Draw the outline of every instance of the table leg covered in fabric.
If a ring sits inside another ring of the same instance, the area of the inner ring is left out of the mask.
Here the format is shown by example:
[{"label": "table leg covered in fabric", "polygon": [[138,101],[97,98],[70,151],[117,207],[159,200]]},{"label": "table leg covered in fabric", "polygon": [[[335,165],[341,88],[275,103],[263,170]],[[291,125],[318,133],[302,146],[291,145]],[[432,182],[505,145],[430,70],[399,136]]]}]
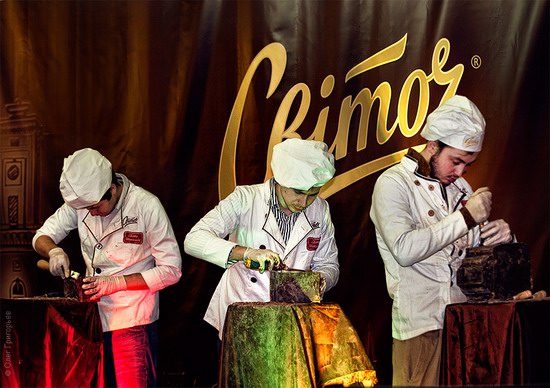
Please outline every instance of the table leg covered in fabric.
[{"label": "table leg covered in fabric", "polygon": [[103,341],[100,317],[95,303],[81,303],[73,299],[61,298],[22,298],[22,299],[1,299],[2,321],[2,387],[73,387],[78,386],[87,387],[94,386],[103,387]]},{"label": "table leg covered in fabric", "polygon": [[235,303],[229,307],[225,322],[220,369],[220,387],[320,387],[333,385],[348,386],[374,386],[377,382],[376,373],[355,330],[338,304]]},{"label": "table leg covered in fabric", "polygon": [[443,339],[441,385],[523,385],[550,386],[550,337],[549,333],[550,321],[550,298],[516,302],[484,303],[466,303],[449,305],[446,309]]}]

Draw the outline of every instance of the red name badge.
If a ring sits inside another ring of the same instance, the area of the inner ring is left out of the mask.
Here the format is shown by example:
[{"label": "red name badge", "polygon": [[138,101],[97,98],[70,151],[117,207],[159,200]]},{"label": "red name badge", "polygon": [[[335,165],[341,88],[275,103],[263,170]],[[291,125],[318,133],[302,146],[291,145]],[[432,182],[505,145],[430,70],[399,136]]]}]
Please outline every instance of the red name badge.
[{"label": "red name badge", "polygon": [[123,237],[123,242],[129,244],[138,244],[138,245],[143,243],[143,233],[141,232],[135,232],[125,231]]},{"label": "red name badge", "polygon": [[314,251],[318,248],[320,240],[320,238],[309,237],[307,240],[307,250],[310,251]]}]

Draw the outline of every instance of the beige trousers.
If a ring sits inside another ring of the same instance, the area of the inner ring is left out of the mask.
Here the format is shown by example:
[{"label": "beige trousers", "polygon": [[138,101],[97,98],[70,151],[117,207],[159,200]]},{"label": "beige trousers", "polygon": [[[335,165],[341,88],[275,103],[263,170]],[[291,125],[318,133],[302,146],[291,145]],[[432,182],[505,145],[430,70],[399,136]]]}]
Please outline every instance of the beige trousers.
[{"label": "beige trousers", "polygon": [[393,376],[392,386],[439,386],[442,334],[442,330],[434,330],[404,341],[393,339],[392,352]]}]

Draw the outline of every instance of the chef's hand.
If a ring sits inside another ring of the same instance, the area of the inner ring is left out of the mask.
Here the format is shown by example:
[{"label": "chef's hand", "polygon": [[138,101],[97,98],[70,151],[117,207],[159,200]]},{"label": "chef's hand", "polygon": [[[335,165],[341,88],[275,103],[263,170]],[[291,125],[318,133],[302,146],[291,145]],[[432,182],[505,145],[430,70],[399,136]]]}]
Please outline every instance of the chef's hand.
[{"label": "chef's hand", "polygon": [[83,284],[82,288],[85,294],[89,300],[97,300],[103,296],[110,295],[117,292],[127,290],[127,284],[124,276],[99,276],[97,277],[87,277],[83,279]]},{"label": "chef's hand", "polygon": [[259,272],[262,273],[266,270],[270,270],[274,265],[278,265],[280,261],[279,255],[275,252],[268,249],[261,249],[247,248],[244,254],[243,259],[244,263],[247,268],[251,268],[251,262],[255,262],[259,263]]},{"label": "chef's hand", "polygon": [[62,248],[58,247],[52,249],[48,252],[49,260],[49,270],[53,276],[59,276],[63,278],[68,278],[70,275],[70,263],[69,259],[67,255]]},{"label": "chef's hand", "polygon": [[483,244],[487,246],[502,243],[508,243],[514,240],[508,223],[501,219],[497,220],[491,221],[481,226],[481,237]]},{"label": "chef's hand", "polygon": [[490,214],[491,210],[492,201],[491,200],[492,195],[488,187],[482,187],[477,189],[468,200],[465,206],[468,211],[476,223],[481,223],[487,220]]}]

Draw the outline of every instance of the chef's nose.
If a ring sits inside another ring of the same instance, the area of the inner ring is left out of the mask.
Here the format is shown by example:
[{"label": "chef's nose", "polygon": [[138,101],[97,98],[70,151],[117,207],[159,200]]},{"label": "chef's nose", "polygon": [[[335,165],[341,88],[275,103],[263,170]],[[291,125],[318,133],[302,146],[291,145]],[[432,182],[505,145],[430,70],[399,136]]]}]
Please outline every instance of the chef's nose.
[{"label": "chef's nose", "polygon": [[460,164],[455,167],[455,174],[460,177],[465,173],[466,169],[466,165],[464,164]]}]

